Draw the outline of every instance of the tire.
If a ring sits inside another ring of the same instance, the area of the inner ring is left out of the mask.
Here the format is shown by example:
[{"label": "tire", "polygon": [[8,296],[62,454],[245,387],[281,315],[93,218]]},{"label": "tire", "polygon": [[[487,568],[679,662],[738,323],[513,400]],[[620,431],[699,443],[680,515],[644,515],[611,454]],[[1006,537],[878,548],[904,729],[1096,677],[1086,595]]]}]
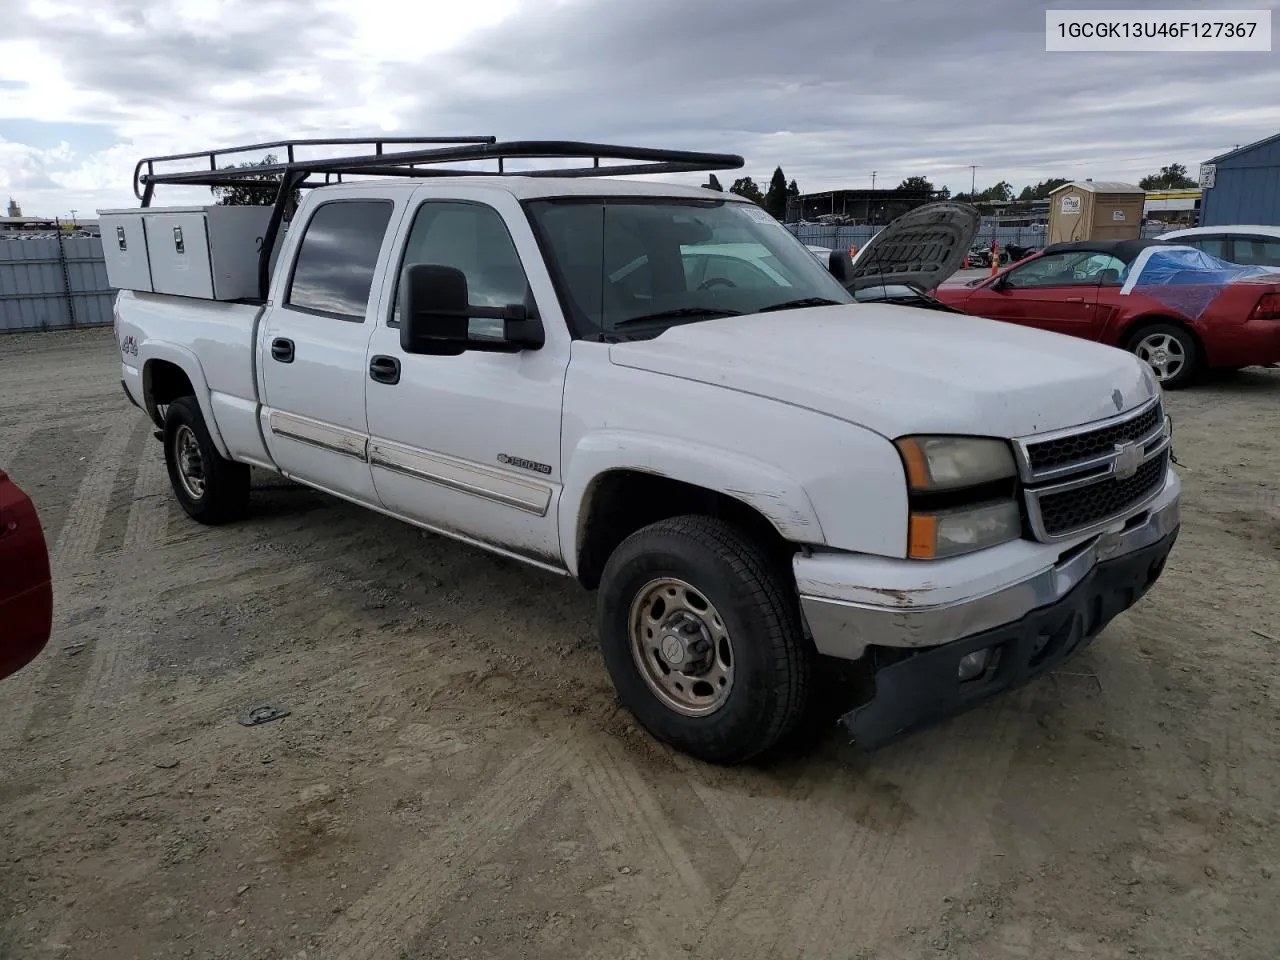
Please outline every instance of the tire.
[{"label": "tire", "polygon": [[[182,397],[169,404],[164,419],[163,438],[166,464],[173,492],[186,513],[197,522],[210,525],[228,523],[244,516],[248,508],[250,485],[250,469],[247,465],[223,459],[214,445],[197,402],[194,397]],[[199,464],[193,464],[189,458],[198,453]],[[192,479],[193,466],[199,471],[200,477]]]},{"label": "tire", "polygon": [[[1170,323],[1155,323],[1141,327],[1130,336],[1126,349],[1149,363],[1162,387],[1167,390],[1181,389],[1192,384],[1199,376],[1202,363],[1201,353],[1197,342],[1183,327]],[[1163,366],[1156,364],[1151,358],[1167,357]],[[1177,356],[1177,351],[1181,351],[1181,362],[1174,366]]]},{"label": "tire", "polygon": [[[798,601],[765,553],[728,523],[707,516],[683,516],[657,522],[631,535],[612,553],[603,572],[598,597],[598,626],[604,660],[621,701],[652,736],[698,759],[715,764],[739,764],[774,746],[796,727],[806,708],[815,656],[801,629]],[[687,639],[683,655],[702,654],[690,671],[670,669],[671,659],[663,659],[664,640],[678,648]],[[630,624],[637,622],[637,637],[649,632],[654,646],[633,648]],[[640,629],[645,611],[654,615],[652,631]],[[665,668],[668,687],[659,678]],[[683,681],[682,693],[672,688]]]}]

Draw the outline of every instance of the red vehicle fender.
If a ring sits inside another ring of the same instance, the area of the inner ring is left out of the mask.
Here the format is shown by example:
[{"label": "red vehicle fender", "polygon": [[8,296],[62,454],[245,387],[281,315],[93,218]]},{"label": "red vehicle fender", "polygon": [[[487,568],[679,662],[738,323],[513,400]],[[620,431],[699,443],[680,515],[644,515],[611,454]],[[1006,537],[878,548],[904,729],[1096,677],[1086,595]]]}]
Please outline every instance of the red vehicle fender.
[{"label": "red vehicle fender", "polygon": [[47,543],[34,505],[30,498],[0,469],[0,679],[11,675],[32,661],[47,646],[52,630],[53,600],[51,569]]}]

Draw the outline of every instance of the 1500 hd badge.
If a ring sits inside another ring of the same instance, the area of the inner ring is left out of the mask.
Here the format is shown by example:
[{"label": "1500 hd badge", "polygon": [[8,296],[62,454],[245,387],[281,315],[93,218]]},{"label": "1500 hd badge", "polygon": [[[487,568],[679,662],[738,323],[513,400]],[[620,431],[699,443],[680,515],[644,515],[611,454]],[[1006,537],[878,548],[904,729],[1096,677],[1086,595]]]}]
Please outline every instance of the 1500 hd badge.
[{"label": "1500 hd badge", "polygon": [[131,335],[124,338],[121,342],[121,350],[123,354],[138,356],[138,350],[135,337]]}]

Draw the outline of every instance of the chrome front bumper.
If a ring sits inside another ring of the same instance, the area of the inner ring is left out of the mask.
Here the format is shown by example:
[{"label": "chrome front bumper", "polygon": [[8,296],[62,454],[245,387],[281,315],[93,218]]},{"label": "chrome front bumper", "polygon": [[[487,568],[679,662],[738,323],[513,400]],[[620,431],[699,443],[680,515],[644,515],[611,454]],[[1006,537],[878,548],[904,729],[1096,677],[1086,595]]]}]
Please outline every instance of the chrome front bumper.
[{"label": "chrome front bumper", "polygon": [[911,561],[838,554],[817,554],[794,561],[804,621],[820,654],[847,660],[860,660],[869,645],[908,648],[932,647],[1016,622],[1033,611],[1058,602],[1080,584],[1097,565],[1159,543],[1180,527],[1180,480],[1171,469],[1162,491],[1143,511],[1075,544],[1054,546],[1055,552],[1045,556],[1045,545],[1022,541],[948,561]]}]

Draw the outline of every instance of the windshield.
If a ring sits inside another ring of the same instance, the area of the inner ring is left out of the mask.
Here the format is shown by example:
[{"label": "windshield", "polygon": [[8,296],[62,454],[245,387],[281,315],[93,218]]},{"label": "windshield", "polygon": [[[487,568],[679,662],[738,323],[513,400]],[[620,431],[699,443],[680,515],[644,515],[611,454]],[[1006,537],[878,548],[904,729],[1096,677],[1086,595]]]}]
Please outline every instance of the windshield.
[{"label": "windshield", "polygon": [[527,208],[545,244],[565,309],[579,335],[652,336],[675,324],[790,307],[853,303],[852,296],[807,249],[770,215],[753,204],[714,199],[694,200],[572,199],[530,201]]}]

